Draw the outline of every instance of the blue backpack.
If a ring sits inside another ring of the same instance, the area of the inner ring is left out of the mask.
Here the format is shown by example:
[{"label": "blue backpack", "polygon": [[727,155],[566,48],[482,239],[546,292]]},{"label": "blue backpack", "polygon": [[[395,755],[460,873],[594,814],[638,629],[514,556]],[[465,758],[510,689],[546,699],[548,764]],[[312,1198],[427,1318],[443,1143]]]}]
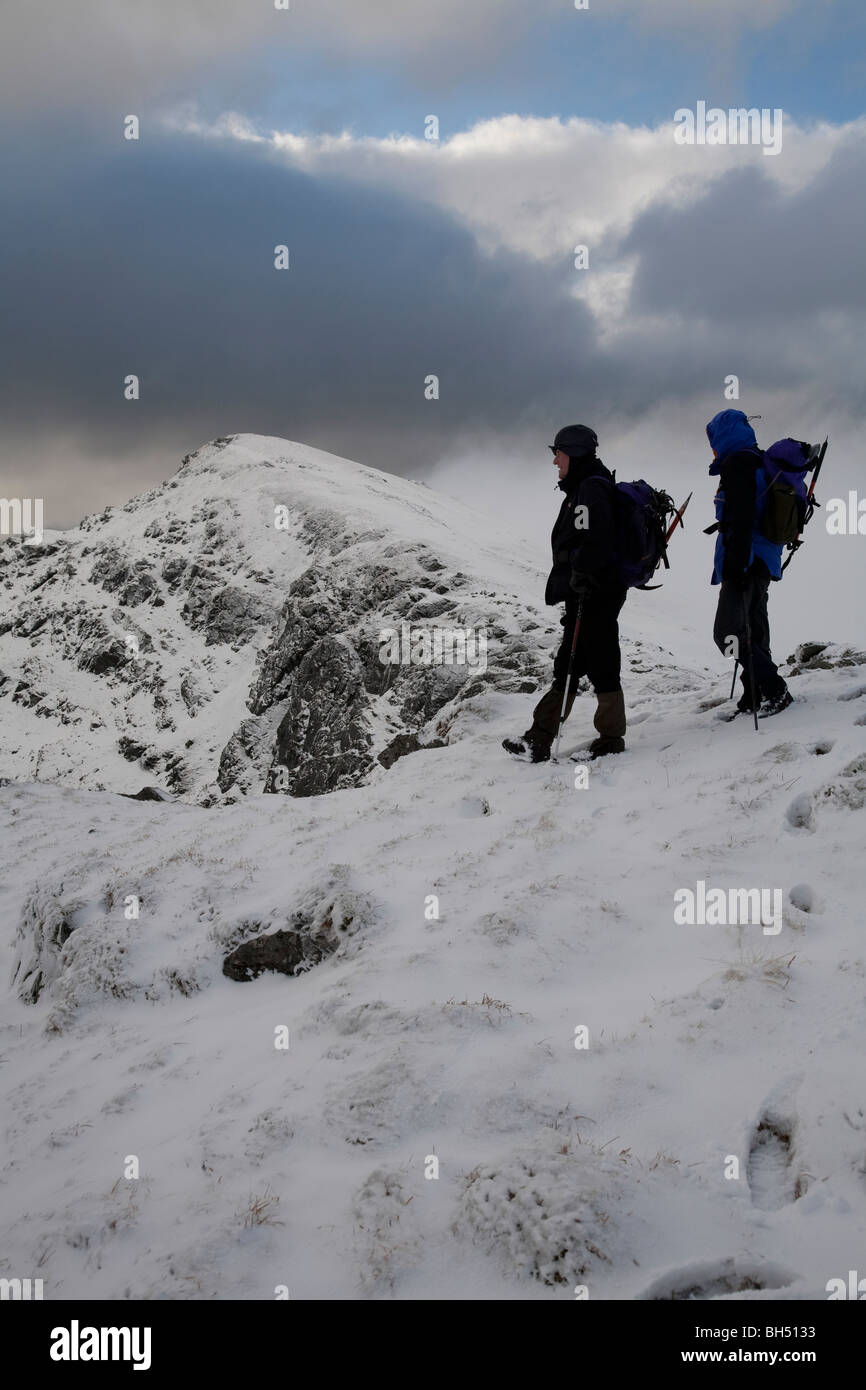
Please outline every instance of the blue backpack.
[{"label": "blue backpack", "polygon": [[675,503],[667,493],[656,489],[643,480],[615,483],[617,533],[617,557],[624,585],[641,589],[658,588],[648,582],[660,564],[669,569],[667,550],[668,519],[676,510]]}]

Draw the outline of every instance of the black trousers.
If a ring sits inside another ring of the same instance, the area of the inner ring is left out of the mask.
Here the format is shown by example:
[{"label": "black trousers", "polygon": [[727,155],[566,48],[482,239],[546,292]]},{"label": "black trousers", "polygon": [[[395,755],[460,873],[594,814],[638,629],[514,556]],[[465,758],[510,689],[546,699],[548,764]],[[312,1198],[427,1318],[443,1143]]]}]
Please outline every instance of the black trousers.
[{"label": "black trousers", "polygon": [[724,580],[721,584],[713,634],[715,643],[723,654],[729,655],[731,638],[735,639],[734,653],[739,659],[743,668],[741,678],[745,691],[749,689],[748,666],[749,659],[746,632],[746,613],[748,613],[757,697],[775,698],[784,689],[784,682],[779,675],[771,654],[768,612],[768,594],[771,578],[766,566],[759,559],[751,567],[748,586],[744,592]]},{"label": "black trousers", "polygon": [[[581,677],[587,676],[597,693],[621,691],[621,655],[619,637],[618,617],[628,595],[625,588],[588,594],[584,601],[571,684],[569,694],[574,694]],[[554,686],[561,691],[565,685],[579,601],[575,598],[566,602],[565,616],[562,620],[564,630],[561,644],[554,661]]]}]

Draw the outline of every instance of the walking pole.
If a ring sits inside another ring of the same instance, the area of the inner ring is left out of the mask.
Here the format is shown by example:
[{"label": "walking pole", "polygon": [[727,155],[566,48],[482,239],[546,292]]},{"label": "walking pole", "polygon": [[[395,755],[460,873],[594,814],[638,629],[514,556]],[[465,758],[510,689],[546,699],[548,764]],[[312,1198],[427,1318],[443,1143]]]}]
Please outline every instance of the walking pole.
[{"label": "walking pole", "polygon": [[739,660],[735,657],[733,672],[731,689],[729,698],[733,698],[735,690],[736,680],[739,664]]},{"label": "walking pole", "polygon": [[752,589],[751,583],[743,595],[743,609],[748,657],[748,665],[750,688],[753,709],[754,725],[755,731],[758,731],[758,715],[754,674],[754,667],[750,625],[748,613],[747,595],[751,599]]},{"label": "walking pole", "polygon": [[567,694],[570,686],[574,665],[583,608],[584,598],[582,594],[579,599],[572,643],[562,700],[560,707],[557,734],[553,755],[553,761],[557,760],[564,718],[564,711]]}]

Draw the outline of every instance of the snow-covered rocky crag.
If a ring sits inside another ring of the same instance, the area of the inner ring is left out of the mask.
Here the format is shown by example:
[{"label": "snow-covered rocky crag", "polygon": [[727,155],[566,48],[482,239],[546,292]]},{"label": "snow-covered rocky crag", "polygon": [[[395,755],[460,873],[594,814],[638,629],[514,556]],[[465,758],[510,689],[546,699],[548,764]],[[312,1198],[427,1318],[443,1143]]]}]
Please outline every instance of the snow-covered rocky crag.
[{"label": "snow-covered rocky crag", "polygon": [[[185,459],[176,475],[160,487],[35,545],[22,539],[0,546],[0,709],[8,741],[5,766],[15,777],[135,793],[145,781],[208,805],[265,789],[305,796],[357,784],[408,751],[447,737],[469,698],[490,683],[504,690],[536,689],[538,618],[501,585],[515,580],[484,541],[491,527],[453,502],[413,483],[273,437],[240,436],[216,441]],[[452,628],[485,630],[487,666],[384,665],[381,632],[434,623]]]},{"label": "snow-covered rocky crag", "polygon": [[[866,809],[866,653],[830,641],[803,644],[785,670],[798,703],[754,734],[747,721],[722,722],[729,679],[719,661],[709,671],[670,620],[664,594],[631,597],[623,619],[629,751],[575,778],[575,765],[517,766],[500,751],[501,737],[522,727],[560,631],[541,603],[543,548],[530,557],[491,521],[430,490],[284,441],[244,436],[201,449],[166,486],[38,547],[2,544],[2,933],[0,1276],[43,1279],[45,1298],[310,1299],[515,1299],[826,1298],[827,1282],[866,1269],[866,1112],[861,1063],[866,965],[862,920],[862,854]],[[381,666],[378,634],[403,622],[487,627],[487,670]],[[780,894],[773,924],[689,925],[676,918],[675,895],[700,885]],[[590,735],[593,701],[576,702],[567,744]],[[129,799],[145,783],[162,787],[170,801]]]}]

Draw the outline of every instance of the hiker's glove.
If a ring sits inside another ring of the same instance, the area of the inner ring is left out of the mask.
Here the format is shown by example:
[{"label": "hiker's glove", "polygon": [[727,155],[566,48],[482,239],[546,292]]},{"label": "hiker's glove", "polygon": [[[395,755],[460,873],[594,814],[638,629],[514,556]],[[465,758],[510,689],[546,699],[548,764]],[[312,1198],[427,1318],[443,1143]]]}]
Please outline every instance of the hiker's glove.
[{"label": "hiker's glove", "polygon": [[598,589],[598,582],[593,576],[577,570],[572,570],[570,580],[570,587],[573,592],[580,597],[584,597],[588,594]]}]

